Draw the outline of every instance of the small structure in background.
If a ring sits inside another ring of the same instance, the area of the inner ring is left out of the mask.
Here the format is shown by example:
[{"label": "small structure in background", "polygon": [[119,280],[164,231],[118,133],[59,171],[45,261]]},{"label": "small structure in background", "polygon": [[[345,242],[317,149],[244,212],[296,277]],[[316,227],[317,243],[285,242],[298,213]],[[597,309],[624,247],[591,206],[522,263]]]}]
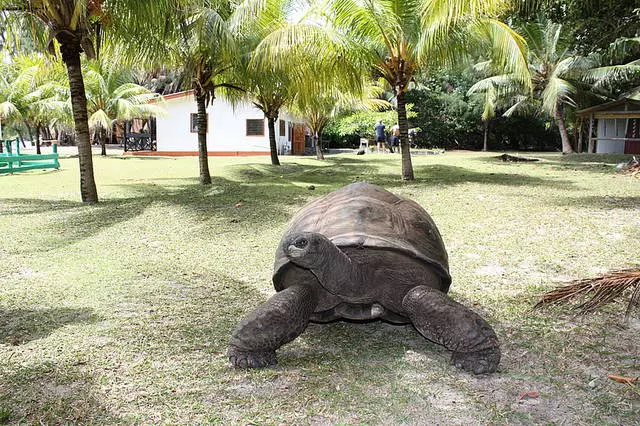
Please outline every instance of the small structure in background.
[{"label": "small structure in background", "polygon": [[577,111],[578,115],[584,120],[589,120],[588,141],[588,153],[640,154],[640,101],[632,98],[622,99]]}]

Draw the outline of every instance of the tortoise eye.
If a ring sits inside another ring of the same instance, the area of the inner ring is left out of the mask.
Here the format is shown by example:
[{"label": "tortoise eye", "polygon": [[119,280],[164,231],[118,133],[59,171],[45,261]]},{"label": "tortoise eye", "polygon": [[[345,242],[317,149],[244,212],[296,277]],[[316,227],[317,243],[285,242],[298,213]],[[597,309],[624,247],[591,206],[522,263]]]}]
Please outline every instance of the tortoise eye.
[{"label": "tortoise eye", "polygon": [[304,238],[303,238],[296,240],[294,244],[297,248],[305,248],[308,244],[308,240]]}]

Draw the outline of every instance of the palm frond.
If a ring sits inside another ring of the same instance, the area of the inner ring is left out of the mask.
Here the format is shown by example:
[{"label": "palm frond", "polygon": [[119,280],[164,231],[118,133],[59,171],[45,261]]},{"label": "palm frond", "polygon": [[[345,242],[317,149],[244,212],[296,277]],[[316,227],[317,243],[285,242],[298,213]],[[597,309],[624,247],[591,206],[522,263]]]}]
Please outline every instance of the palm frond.
[{"label": "palm frond", "polygon": [[604,274],[598,277],[573,281],[567,284],[560,286],[544,294],[533,308],[538,308],[546,305],[572,302],[587,298],[589,299],[574,306],[574,309],[584,313],[592,312],[605,305],[621,297],[627,292],[631,292],[625,315],[627,320],[634,306],[640,308],[640,269],[627,269]]}]

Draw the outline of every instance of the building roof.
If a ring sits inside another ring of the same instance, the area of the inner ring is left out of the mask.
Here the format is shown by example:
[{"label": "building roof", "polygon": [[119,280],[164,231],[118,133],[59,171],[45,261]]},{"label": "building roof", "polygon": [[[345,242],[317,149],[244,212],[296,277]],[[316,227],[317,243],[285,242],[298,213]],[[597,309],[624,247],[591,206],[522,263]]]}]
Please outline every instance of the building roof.
[{"label": "building roof", "polygon": [[[618,100],[605,103],[584,109],[576,111],[577,114],[583,116],[593,114],[595,118],[640,118],[640,100],[629,98],[624,98]],[[628,109],[629,104],[633,106],[633,109]]]},{"label": "building roof", "polygon": [[165,95],[163,95],[164,99],[167,100],[173,99],[180,98],[192,95],[194,91],[192,90],[188,90],[186,91],[178,92]]}]

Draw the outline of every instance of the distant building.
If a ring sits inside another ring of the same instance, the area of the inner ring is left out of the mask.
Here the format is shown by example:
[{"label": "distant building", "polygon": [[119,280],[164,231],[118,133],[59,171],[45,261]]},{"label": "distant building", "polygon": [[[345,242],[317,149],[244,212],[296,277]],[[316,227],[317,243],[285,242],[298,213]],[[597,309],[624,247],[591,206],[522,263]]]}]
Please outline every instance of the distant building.
[{"label": "distant building", "polygon": [[626,98],[577,111],[578,116],[589,121],[588,142],[588,152],[603,153],[640,154],[640,101],[632,98]]},{"label": "distant building", "polygon": [[[239,105],[234,108],[230,103],[221,98],[216,98],[207,108],[208,128],[207,139],[208,156],[229,156],[270,155],[270,148],[267,121],[262,111],[249,103]],[[192,90],[164,96],[167,115],[156,117],[154,131],[156,152],[140,152],[140,154],[184,156],[189,155],[198,155],[197,124],[197,107]],[[279,119],[275,124],[276,141],[279,154],[288,154],[301,155],[305,153],[305,124],[285,111],[281,111]]]}]

